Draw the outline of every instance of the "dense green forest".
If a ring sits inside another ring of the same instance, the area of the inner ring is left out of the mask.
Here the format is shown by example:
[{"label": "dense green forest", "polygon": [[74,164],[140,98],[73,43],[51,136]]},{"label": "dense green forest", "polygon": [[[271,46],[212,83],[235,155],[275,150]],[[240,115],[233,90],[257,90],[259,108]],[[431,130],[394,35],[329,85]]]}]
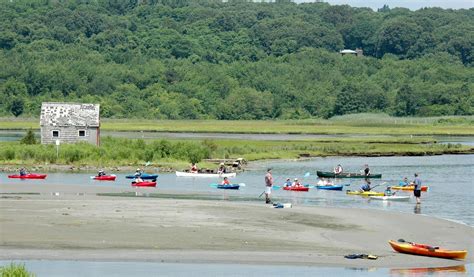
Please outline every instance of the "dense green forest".
[{"label": "dense green forest", "polygon": [[[398,116],[474,115],[474,10],[449,10],[430,8],[413,11],[385,6],[378,10],[316,3],[297,4],[286,1],[271,3],[256,3],[249,1],[185,0],[79,0],[73,1],[49,0],[12,1],[0,0],[0,115],[31,116],[37,117],[42,101],[69,101],[101,103],[101,116],[114,118],[187,119],[250,119],[328,117],[336,115],[365,112],[381,112]],[[339,55],[340,49],[363,49],[364,57]]]}]

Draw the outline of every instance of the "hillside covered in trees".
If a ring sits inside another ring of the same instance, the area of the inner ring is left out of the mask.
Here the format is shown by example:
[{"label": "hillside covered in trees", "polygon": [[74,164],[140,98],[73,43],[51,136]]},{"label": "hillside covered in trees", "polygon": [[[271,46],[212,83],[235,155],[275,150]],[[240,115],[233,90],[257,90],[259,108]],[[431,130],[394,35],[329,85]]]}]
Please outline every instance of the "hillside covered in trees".
[{"label": "hillside covered in trees", "polygon": [[[190,0],[138,0],[122,1],[104,0],[48,1],[2,1],[0,9],[0,116],[38,116],[42,101],[70,101],[100,103],[102,116],[115,118],[190,119],[250,119],[328,117],[358,112],[383,112],[398,116],[474,115],[474,10],[447,10],[431,8],[414,11],[400,8],[392,9],[386,6],[377,11],[318,3],[295,4],[284,0],[273,3],[256,3],[244,1]],[[363,48],[364,57],[340,56],[339,50]]]}]

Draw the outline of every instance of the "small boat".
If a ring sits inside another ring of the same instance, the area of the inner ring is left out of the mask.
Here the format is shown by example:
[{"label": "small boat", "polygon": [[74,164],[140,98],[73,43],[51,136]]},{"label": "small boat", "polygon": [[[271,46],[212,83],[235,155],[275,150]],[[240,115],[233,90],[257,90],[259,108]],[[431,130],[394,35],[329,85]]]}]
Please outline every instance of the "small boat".
[{"label": "small boat", "polygon": [[[398,190],[402,190],[413,191],[414,190],[414,186],[412,185],[408,185],[410,186],[392,186],[389,188],[393,189]],[[428,186],[422,186],[421,189],[421,191],[426,191],[424,192],[428,191]]]},{"label": "small boat", "polygon": [[235,172],[231,173],[221,173],[223,174],[215,173],[203,173],[199,172],[195,173],[190,172],[176,171],[176,176],[179,177],[200,177],[209,178],[218,177],[216,178],[222,177],[220,178],[227,177],[235,177],[236,175],[236,173]]},{"label": "small boat", "polygon": [[296,191],[300,191],[305,192],[309,191],[309,188],[308,187],[300,186],[292,186],[286,187],[287,186],[283,187],[283,190]]},{"label": "small boat", "polygon": [[35,174],[29,173],[31,174],[21,175],[8,175],[8,178],[28,179],[45,179],[47,176],[47,174]]},{"label": "small boat", "polygon": [[337,190],[341,191],[343,189],[343,185],[325,185],[321,186],[314,186],[318,189],[327,190]]},{"label": "small boat", "polygon": [[115,181],[116,177],[116,175],[104,175],[102,176],[91,176],[92,179],[102,181]]},{"label": "small boat", "polygon": [[403,196],[393,195],[391,196],[370,196],[370,199],[376,200],[391,201],[408,201],[410,198],[410,196]]},{"label": "small boat", "polygon": [[336,174],[333,172],[331,172],[317,171],[317,176],[323,178],[381,178],[382,176],[382,174],[371,174],[367,176],[365,174],[357,173],[344,173]]},{"label": "small boat", "polygon": [[224,189],[237,190],[241,187],[240,186],[239,184],[231,184],[223,185],[219,184],[215,187],[219,189]]},{"label": "small boat", "polygon": [[350,195],[354,195],[367,196],[384,196],[384,192],[368,191],[360,192],[362,191],[354,191],[348,190],[347,189],[346,194]]},{"label": "small boat", "polygon": [[[140,176],[141,179],[148,180],[156,180],[158,178],[158,174],[150,174],[142,173]],[[128,176],[124,176],[128,179],[134,179],[137,177],[134,175],[126,175]]]},{"label": "small boat", "polygon": [[403,240],[396,241],[390,240],[389,243],[394,250],[398,252],[403,253],[418,255],[451,259],[464,259],[467,254],[467,250],[450,250],[423,244],[419,244],[410,242],[407,242]]},{"label": "small boat", "polygon": [[142,182],[131,182],[132,186],[143,187],[156,187],[156,182],[152,181],[144,181]]}]

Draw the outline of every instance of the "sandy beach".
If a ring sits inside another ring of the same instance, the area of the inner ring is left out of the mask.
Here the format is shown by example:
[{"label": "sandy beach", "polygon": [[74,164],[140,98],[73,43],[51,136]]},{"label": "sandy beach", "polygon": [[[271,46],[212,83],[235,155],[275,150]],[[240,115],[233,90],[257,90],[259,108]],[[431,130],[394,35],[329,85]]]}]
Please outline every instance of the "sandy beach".
[{"label": "sandy beach", "polygon": [[[21,185],[0,184],[0,260],[21,259],[73,260],[96,261],[144,261],[161,262],[206,263],[277,264],[323,266],[389,267],[396,268],[453,266],[473,262],[474,244],[474,228],[446,220],[413,214],[395,213],[370,209],[322,208],[318,207],[296,206],[286,209],[275,209],[260,202],[243,202],[220,200],[193,200],[138,197],[120,197],[100,196],[96,193],[134,191],[130,188],[113,188],[47,185],[33,186],[26,183]],[[393,251],[387,241],[398,238],[455,249],[467,249],[470,253],[465,261],[441,259],[400,254]],[[357,259],[353,260],[345,259],[344,255],[356,253],[373,254],[379,256],[377,260]],[[156,193],[177,193],[160,190]],[[137,190],[139,196],[147,190]]]}]

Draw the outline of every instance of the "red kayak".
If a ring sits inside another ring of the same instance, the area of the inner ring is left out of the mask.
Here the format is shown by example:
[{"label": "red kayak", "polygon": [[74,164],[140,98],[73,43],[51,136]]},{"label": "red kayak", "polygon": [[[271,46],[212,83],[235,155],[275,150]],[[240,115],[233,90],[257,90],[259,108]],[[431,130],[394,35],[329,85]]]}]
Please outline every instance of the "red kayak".
[{"label": "red kayak", "polygon": [[132,186],[145,187],[156,187],[156,182],[152,182],[144,181],[142,182],[132,182]]},{"label": "red kayak", "polygon": [[8,178],[12,178],[27,179],[45,179],[47,176],[47,174],[28,174],[24,175],[8,175]]},{"label": "red kayak", "polygon": [[105,175],[101,176],[95,176],[91,177],[95,180],[106,181],[115,181],[116,177],[116,175]]},{"label": "red kayak", "polygon": [[283,187],[284,190],[297,191],[301,191],[305,192],[309,191],[309,188],[308,187],[298,186],[292,186],[288,187]]}]

